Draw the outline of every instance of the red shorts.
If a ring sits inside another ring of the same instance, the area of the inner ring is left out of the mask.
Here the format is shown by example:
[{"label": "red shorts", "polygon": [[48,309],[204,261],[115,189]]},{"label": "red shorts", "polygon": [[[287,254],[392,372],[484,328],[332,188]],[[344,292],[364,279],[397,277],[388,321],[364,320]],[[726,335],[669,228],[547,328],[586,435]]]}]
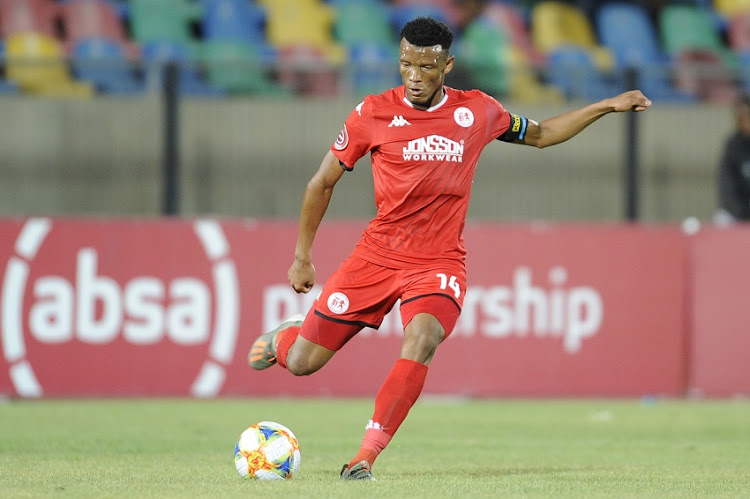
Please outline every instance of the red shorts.
[{"label": "red shorts", "polygon": [[364,327],[378,329],[384,317],[399,300],[402,323],[404,328],[417,313],[427,313],[436,317],[444,328],[447,338],[452,331],[460,314],[466,289],[466,271],[462,262],[436,263],[416,269],[392,269],[374,264],[355,256],[350,256],[328,280],[301,328],[300,334],[306,339],[336,352]]}]

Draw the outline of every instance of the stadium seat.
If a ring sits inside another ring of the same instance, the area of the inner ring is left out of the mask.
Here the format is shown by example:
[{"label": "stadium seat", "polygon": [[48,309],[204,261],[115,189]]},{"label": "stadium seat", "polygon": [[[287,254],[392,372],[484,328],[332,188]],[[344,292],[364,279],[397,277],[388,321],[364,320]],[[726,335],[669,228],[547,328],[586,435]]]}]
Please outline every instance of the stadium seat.
[{"label": "stadium seat", "polygon": [[203,0],[202,32],[204,41],[238,42],[240,46],[248,43],[252,45],[257,57],[261,58],[264,64],[274,64],[276,57],[276,50],[267,42],[265,32],[266,14],[265,10],[249,0]]},{"label": "stadium seat", "polygon": [[297,45],[284,47],[279,50],[279,80],[282,85],[299,95],[322,96],[337,95],[339,88],[338,72],[330,62],[327,55],[321,50],[312,46]]},{"label": "stadium seat", "polygon": [[472,82],[480,89],[492,95],[499,96],[504,96],[509,93],[510,85],[509,81],[511,69],[509,63],[508,51],[510,50],[510,43],[506,32],[484,18],[478,18],[467,26],[456,49],[459,59],[466,68]]},{"label": "stadium seat", "polygon": [[738,53],[738,56],[740,69],[739,73],[740,77],[740,82],[742,90],[746,92],[750,93],[750,51]]},{"label": "stadium seat", "polygon": [[113,40],[105,38],[90,38],[79,40],[73,44],[72,65],[74,74],[78,80],[91,82],[100,92],[111,94],[134,94],[141,93],[146,89],[143,81],[137,77],[137,68],[135,63],[128,59],[127,55],[121,45]]},{"label": "stadium seat", "polygon": [[378,43],[360,43],[349,46],[349,65],[352,69],[344,75],[350,78],[349,84],[351,88],[358,97],[381,92],[387,89],[402,84],[397,68],[398,50],[395,45],[386,46]]},{"label": "stadium seat", "polygon": [[27,93],[46,96],[63,97],[89,97],[93,95],[94,89],[92,84],[74,81],[70,76],[61,45],[57,40],[47,35],[27,32],[14,34],[9,36],[6,43],[7,77],[18,85],[21,90]]},{"label": "stadium seat", "polygon": [[638,78],[637,86],[643,90],[646,95],[655,100],[690,101],[693,97],[683,92],[679,92],[672,86],[670,70],[670,57],[662,51],[656,29],[646,11],[641,6],[631,3],[615,2],[602,5],[597,11],[595,17],[595,24],[602,44],[612,52],[619,75],[623,78],[623,89],[625,85],[626,71],[631,68],[637,70]]},{"label": "stadium seat", "polygon": [[737,53],[741,53],[750,51],[750,11],[739,13],[730,18],[728,25],[727,36],[730,48]]},{"label": "stadium seat", "polygon": [[[285,55],[296,54],[288,58],[293,61],[301,54],[315,54],[322,55],[324,61],[330,64],[337,65],[344,62],[346,54],[344,48],[334,42],[332,25],[335,17],[335,12],[332,7],[318,0],[259,0],[259,4],[266,8],[267,14],[266,32],[269,43],[278,50],[286,50]],[[300,58],[305,59],[307,55]]]},{"label": "stadium seat", "polygon": [[196,56],[188,47],[177,42],[160,40],[145,42],[142,47],[142,58],[146,73],[146,85],[149,90],[160,90],[164,83],[164,74],[167,64],[174,63],[178,68],[178,91],[182,94],[197,96],[213,97],[223,95],[222,90],[206,82],[201,74],[201,69],[196,61]]},{"label": "stadium seat", "polygon": [[346,2],[336,6],[337,15],[334,24],[334,32],[338,41],[347,46],[362,44],[378,44],[384,46],[394,45],[396,41],[389,19],[389,11],[385,4],[374,1],[365,1],[363,2]]},{"label": "stadium seat", "polygon": [[211,40],[242,40],[254,43],[265,42],[265,36],[264,27],[266,20],[265,10],[249,0],[202,0],[203,9],[202,22],[203,38]]},{"label": "stadium seat", "polygon": [[58,13],[56,5],[46,0],[0,0],[0,37],[6,39],[13,34],[30,32],[42,34],[51,38],[60,38],[55,24]]},{"label": "stadium seat", "polygon": [[736,55],[724,45],[710,12],[696,6],[674,4],[666,6],[661,12],[659,24],[664,50],[675,61],[676,80],[675,87],[686,93],[697,95],[699,99],[717,101],[728,101],[733,99],[733,74],[738,68],[738,61]]},{"label": "stadium seat", "polygon": [[228,93],[246,93],[268,95],[288,95],[291,91],[274,82],[270,74],[272,68],[262,62],[255,45],[249,41],[217,40],[208,40],[202,44],[201,55],[205,65],[207,74],[207,80],[215,87],[219,88]]},{"label": "stadium seat", "polygon": [[561,90],[567,99],[593,101],[609,97],[625,90],[619,80],[601,73],[592,59],[591,52],[578,45],[561,45],[550,51],[548,57],[548,74],[550,83]]},{"label": "stadium seat", "polygon": [[87,40],[108,40],[119,45],[128,57],[138,57],[138,47],[129,40],[126,34],[123,22],[120,18],[116,7],[111,3],[105,0],[70,0],[60,4],[60,15],[65,33],[65,38],[71,50],[75,50],[75,45],[79,42]]},{"label": "stadium seat", "polygon": [[750,12],[750,0],[714,0],[713,5],[714,8],[718,14],[726,18],[730,19],[737,15],[739,15]]},{"label": "stadium seat", "polygon": [[[455,28],[461,24],[464,19],[461,7],[458,2],[451,0],[392,0],[392,5],[397,8],[408,7],[418,7],[412,11],[415,15],[420,15],[419,7],[427,7],[434,10],[432,12],[439,12],[437,19],[441,20],[451,27]],[[422,12],[428,13],[428,11],[424,10]]]},{"label": "stadium seat", "polygon": [[577,46],[588,51],[590,60],[594,63],[594,67],[602,71],[612,70],[614,63],[612,53],[598,43],[593,25],[586,16],[584,12],[575,6],[552,0],[538,2],[533,8],[531,14],[531,34],[534,45],[537,49],[547,54],[561,47],[566,49],[572,46]]},{"label": "stadium seat", "polygon": [[534,46],[529,28],[524,18],[523,11],[516,5],[511,3],[497,2],[491,2],[482,11],[481,16],[493,24],[504,30],[507,34],[512,45],[520,52],[530,65],[537,67],[543,66],[546,62],[546,58],[544,54]]},{"label": "stadium seat", "polygon": [[[16,94],[19,92],[18,85],[11,81],[7,80],[3,78],[0,78],[0,94]],[[0,60],[5,61],[5,45],[3,41],[4,40],[0,40]],[[1,69],[4,76],[5,70],[5,64],[2,64]]]},{"label": "stadium seat", "polygon": [[721,35],[717,29],[711,13],[699,8],[687,5],[674,4],[665,6],[660,15],[660,30],[664,49],[669,55],[673,56],[686,51],[697,51],[714,53],[726,62],[731,63],[729,51],[722,41]]},{"label": "stadium seat", "polygon": [[142,44],[149,42],[161,41],[177,43],[184,47],[188,47],[191,53],[197,43],[191,28],[193,22],[199,21],[202,12],[200,4],[193,3],[186,0],[130,0],[128,9],[131,35],[135,41]]},{"label": "stadium seat", "polygon": [[574,45],[589,48],[596,47],[597,43],[593,27],[583,11],[573,5],[555,1],[541,1],[533,7],[531,15],[532,39],[536,47],[543,52],[547,53],[561,46]]},{"label": "stadium seat", "polygon": [[410,4],[392,5],[390,12],[390,17],[391,23],[396,33],[399,33],[405,24],[409,21],[417,17],[431,17],[440,21],[452,28],[457,32],[455,24],[451,18],[449,11],[447,11],[438,4],[424,3],[425,4]]}]

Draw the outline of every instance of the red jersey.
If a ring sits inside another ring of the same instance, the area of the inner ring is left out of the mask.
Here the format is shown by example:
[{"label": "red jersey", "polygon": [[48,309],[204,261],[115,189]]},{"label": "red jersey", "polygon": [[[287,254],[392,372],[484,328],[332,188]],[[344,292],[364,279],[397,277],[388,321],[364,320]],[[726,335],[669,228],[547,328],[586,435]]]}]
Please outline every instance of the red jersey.
[{"label": "red jersey", "polygon": [[370,151],[377,213],[366,229],[355,252],[368,261],[391,268],[403,268],[447,259],[464,261],[466,252],[462,235],[468,209],[472,182],[477,162],[484,147],[505,132],[510,124],[510,115],[497,100],[478,90],[464,91],[444,87],[445,97],[440,103],[426,110],[415,109],[405,97],[404,87],[400,86],[374,96],[369,96],[352,111],[331,150],[347,169],[352,169],[356,161]]}]

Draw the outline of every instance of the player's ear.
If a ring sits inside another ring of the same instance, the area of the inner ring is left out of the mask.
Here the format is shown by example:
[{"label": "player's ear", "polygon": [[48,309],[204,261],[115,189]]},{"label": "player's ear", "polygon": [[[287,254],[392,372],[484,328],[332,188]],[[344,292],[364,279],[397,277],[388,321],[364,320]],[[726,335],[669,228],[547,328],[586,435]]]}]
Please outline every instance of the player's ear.
[{"label": "player's ear", "polygon": [[449,73],[452,69],[454,64],[455,56],[451,55],[446,58],[446,64],[445,68],[444,73],[445,74]]}]

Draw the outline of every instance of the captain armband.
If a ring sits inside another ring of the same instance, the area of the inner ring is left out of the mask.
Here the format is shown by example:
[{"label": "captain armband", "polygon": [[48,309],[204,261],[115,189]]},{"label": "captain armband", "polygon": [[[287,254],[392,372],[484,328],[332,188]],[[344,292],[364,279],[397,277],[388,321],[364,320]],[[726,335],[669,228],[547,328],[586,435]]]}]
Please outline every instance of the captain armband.
[{"label": "captain armband", "polygon": [[505,142],[513,142],[519,140],[524,140],[529,120],[526,117],[510,113],[510,127],[501,135],[496,139]]}]

